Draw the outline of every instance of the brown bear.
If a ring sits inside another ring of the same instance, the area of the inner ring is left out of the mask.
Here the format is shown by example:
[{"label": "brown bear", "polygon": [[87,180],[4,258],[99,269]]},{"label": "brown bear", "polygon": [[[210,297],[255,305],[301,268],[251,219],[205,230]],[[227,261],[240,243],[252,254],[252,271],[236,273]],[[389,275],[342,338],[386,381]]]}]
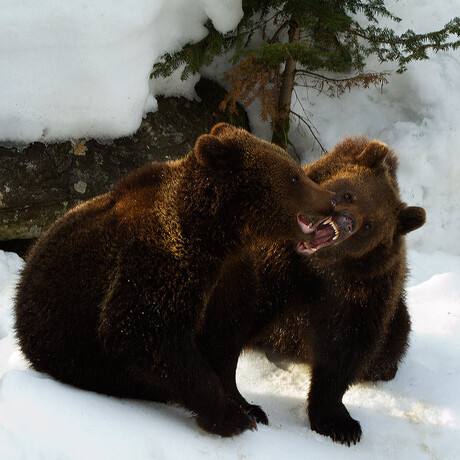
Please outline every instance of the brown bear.
[{"label": "brown bear", "polygon": [[341,399],[349,386],[355,382],[393,379],[407,346],[410,329],[410,319],[406,305],[404,288],[407,275],[405,239],[404,235],[422,226],[425,221],[425,210],[419,207],[410,207],[401,201],[396,177],[397,157],[385,144],[361,137],[345,139],[321,159],[305,167],[305,172],[314,181],[337,193],[337,199],[347,203],[351,215],[350,224],[355,226],[352,234],[342,244],[329,246],[316,252],[318,244],[305,243],[305,255],[295,251],[288,242],[257,246],[252,256],[258,282],[258,316],[253,333],[257,336],[254,342],[270,352],[301,359],[311,364],[311,379],[308,397],[308,414],[312,429],[337,441],[348,445],[359,441],[362,433],[359,422],[352,418]]},{"label": "brown bear", "polygon": [[228,437],[255,427],[256,418],[263,421],[264,414],[255,406],[235,400],[224,386],[219,372],[228,366],[224,361],[215,367],[195,342],[205,320],[207,299],[223,267],[230,265],[251,242],[285,239],[303,244],[330,225],[323,223],[337,205],[333,200],[334,194],[307,178],[299,165],[283,150],[230,125],[220,124],[198,139],[194,148],[184,159],[166,163],[152,163],[124,178],[108,193],[76,207],[59,220],[38,240],[28,256],[20,280],[15,301],[15,328],[21,349],[33,368],[68,383],[87,389],[114,395],[136,397],[180,404],[194,413],[199,425],[209,432]]},{"label": "brown bear", "polygon": [[[260,422],[267,424],[269,419],[260,407],[248,403],[238,391],[235,378],[238,359],[242,349],[276,316],[277,308],[284,309],[283,304],[277,305],[271,310],[262,302],[257,302],[259,278],[263,277],[264,273],[256,273],[254,256],[258,256],[266,250],[276,252],[278,247],[284,247],[296,254],[310,254],[315,251],[341,244],[353,235],[357,228],[356,220],[352,213],[353,206],[337,194],[333,199],[335,209],[330,217],[322,219],[308,229],[315,229],[312,237],[293,244],[291,240],[277,246],[270,247],[268,243],[264,245],[258,241],[247,247],[236,256],[230,259],[224,264],[219,277],[208,298],[204,324],[196,338],[196,343],[218,374],[228,394]],[[274,278],[271,282],[280,289],[290,289],[287,285],[282,286]],[[348,193],[341,187],[342,195]]]}]

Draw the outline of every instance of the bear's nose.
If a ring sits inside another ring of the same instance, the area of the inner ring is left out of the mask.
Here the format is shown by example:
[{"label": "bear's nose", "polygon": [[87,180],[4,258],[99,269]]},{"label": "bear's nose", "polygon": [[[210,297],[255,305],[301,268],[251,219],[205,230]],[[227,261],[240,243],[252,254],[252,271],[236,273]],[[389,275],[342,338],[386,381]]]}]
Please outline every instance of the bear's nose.
[{"label": "bear's nose", "polygon": [[348,233],[352,233],[355,231],[356,227],[356,221],[354,217],[354,216],[347,212],[345,212],[338,217],[338,222],[340,226],[344,231]]},{"label": "bear's nose", "polygon": [[332,206],[335,207],[340,203],[340,196],[339,194],[335,194],[331,201]]}]

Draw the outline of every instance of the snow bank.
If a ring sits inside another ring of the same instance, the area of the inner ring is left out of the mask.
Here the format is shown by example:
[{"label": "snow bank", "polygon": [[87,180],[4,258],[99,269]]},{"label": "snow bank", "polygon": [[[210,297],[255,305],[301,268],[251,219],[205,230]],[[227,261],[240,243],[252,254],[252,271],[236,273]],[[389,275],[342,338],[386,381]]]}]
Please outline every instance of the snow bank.
[{"label": "snow bank", "polygon": [[8,253],[0,250],[0,376],[4,374],[8,369],[13,368],[20,367],[20,360],[13,337],[12,330],[13,322],[12,313],[13,299],[17,276],[23,265],[22,259],[16,253]]},{"label": "snow bank", "polygon": [[386,383],[354,385],[346,394],[344,401],[353,416],[362,423],[363,437],[360,444],[347,448],[311,431],[306,417],[305,400],[309,382],[309,371],[306,365],[283,362],[274,364],[259,352],[246,352],[240,360],[237,377],[240,389],[247,399],[263,406],[270,419],[270,425],[231,439],[223,439],[203,433],[187,411],[176,407],[150,402],[115,398],[84,391],[55,381],[44,375],[28,370],[15,345],[11,329],[11,311],[13,290],[22,261],[15,254],[0,252],[0,349],[0,456],[1,460],[70,459],[177,459],[233,459],[237,458],[278,460],[282,458],[355,459],[456,460],[460,449],[460,395],[458,391],[460,376],[460,258],[443,253],[429,254],[410,251],[409,260],[412,270],[408,293],[408,303],[413,322],[413,332],[409,352],[395,379]]},{"label": "snow bank", "polygon": [[63,2],[59,0],[3,0],[0,18],[0,142],[29,143],[35,141],[48,142],[72,138],[114,138],[131,134],[139,127],[143,114],[156,108],[156,101],[149,91],[149,75],[155,60],[168,51],[175,51],[188,42],[201,40],[207,33],[203,25],[209,16],[217,29],[224,32],[236,26],[242,16],[241,0],[123,0],[115,2],[108,0]]}]

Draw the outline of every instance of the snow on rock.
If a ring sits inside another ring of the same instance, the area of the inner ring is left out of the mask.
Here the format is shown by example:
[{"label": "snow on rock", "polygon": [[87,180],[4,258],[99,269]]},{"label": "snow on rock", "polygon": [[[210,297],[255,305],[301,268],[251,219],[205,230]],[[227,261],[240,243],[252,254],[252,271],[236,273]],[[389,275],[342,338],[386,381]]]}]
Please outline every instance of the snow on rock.
[{"label": "snow on rock", "polygon": [[201,76],[198,73],[190,76],[185,80],[181,79],[182,72],[185,66],[182,65],[168,77],[162,78],[152,78],[149,83],[150,92],[158,96],[171,97],[184,97],[190,100],[196,99],[200,99],[194,90],[196,83],[200,80]]},{"label": "snow on rock", "polygon": [[166,52],[177,50],[188,42],[201,40],[207,32],[203,25],[209,16],[217,29],[224,32],[236,26],[242,16],[241,0],[124,0],[116,2],[105,0],[94,2],[83,0],[64,2],[57,0],[45,0],[38,2],[31,0],[3,0],[0,22],[0,142],[29,143],[35,141],[48,142],[72,138],[115,138],[131,134],[139,127],[143,114],[157,107],[154,98],[149,91],[149,76],[154,62]]}]

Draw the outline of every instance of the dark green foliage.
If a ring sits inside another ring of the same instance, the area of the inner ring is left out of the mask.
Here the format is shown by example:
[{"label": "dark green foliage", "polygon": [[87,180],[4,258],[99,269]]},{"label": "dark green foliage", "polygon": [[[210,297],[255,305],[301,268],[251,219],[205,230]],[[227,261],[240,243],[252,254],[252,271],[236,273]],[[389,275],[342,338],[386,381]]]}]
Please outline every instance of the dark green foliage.
[{"label": "dark green foliage", "polygon": [[450,49],[457,49],[460,45],[460,40],[448,41],[451,35],[460,36],[460,18],[456,17],[449,22],[441,29],[437,31],[424,34],[417,34],[410,29],[399,36],[392,30],[387,28],[381,29],[374,25],[370,25],[365,28],[356,23],[353,32],[355,37],[363,38],[368,42],[366,47],[356,43],[356,47],[362,54],[367,56],[373,54],[377,55],[381,62],[395,61],[399,63],[397,72],[402,73],[407,69],[406,64],[414,60],[424,60],[429,58],[427,51],[432,50],[436,52],[441,51],[446,51]]},{"label": "dark green foliage", "polygon": [[[232,83],[230,95],[223,105],[233,107],[236,100],[249,103],[258,98],[271,104],[278,96],[285,99],[278,101],[277,107],[262,107],[262,118],[270,116],[274,130],[278,123],[283,131],[287,125],[282,108],[291,103],[286,98],[287,91],[280,91],[281,86],[287,84],[292,93],[295,84],[312,87],[330,96],[340,95],[345,87],[367,87],[371,83],[378,85],[386,83],[387,72],[369,74],[364,72],[366,58],[374,54],[382,62],[395,62],[399,73],[405,72],[410,61],[429,59],[428,51],[446,51],[460,46],[460,18],[454,18],[440,30],[422,34],[409,30],[399,35],[393,29],[379,26],[379,19],[385,18],[397,22],[401,21],[386,8],[384,0],[262,0],[243,0],[244,16],[236,29],[226,34],[219,33],[209,20],[206,25],[209,34],[198,43],[187,45],[177,52],[165,55],[163,60],[154,66],[152,76],[168,76],[183,64],[182,78],[186,79],[191,74],[199,71],[200,67],[211,64],[215,57],[228,53],[233,66],[226,79]],[[295,63],[296,70],[288,75],[283,70],[289,61]],[[345,74],[349,77],[336,79],[330,77],[330,72]],[[264,95],[265,90],[273,92],[271,96]],[[286,131],[281,138],[288,140]]]},{"label": "dark green foliage", "polygon": [[321,50],[317,48],[310,47],[304,40],[299,42],[285,43],[264,43],[254,50],[248,50],[242,54],[246,57],[255,57],[260,61],[264,62],[267,67],[278,67],[282,64],[291,59],[295,60],[306,69],[311,70],[316,70],[321,69],[336,72],[342,72],[350,70],[351,61],[350,54],[346,52],[327,50]]}]

